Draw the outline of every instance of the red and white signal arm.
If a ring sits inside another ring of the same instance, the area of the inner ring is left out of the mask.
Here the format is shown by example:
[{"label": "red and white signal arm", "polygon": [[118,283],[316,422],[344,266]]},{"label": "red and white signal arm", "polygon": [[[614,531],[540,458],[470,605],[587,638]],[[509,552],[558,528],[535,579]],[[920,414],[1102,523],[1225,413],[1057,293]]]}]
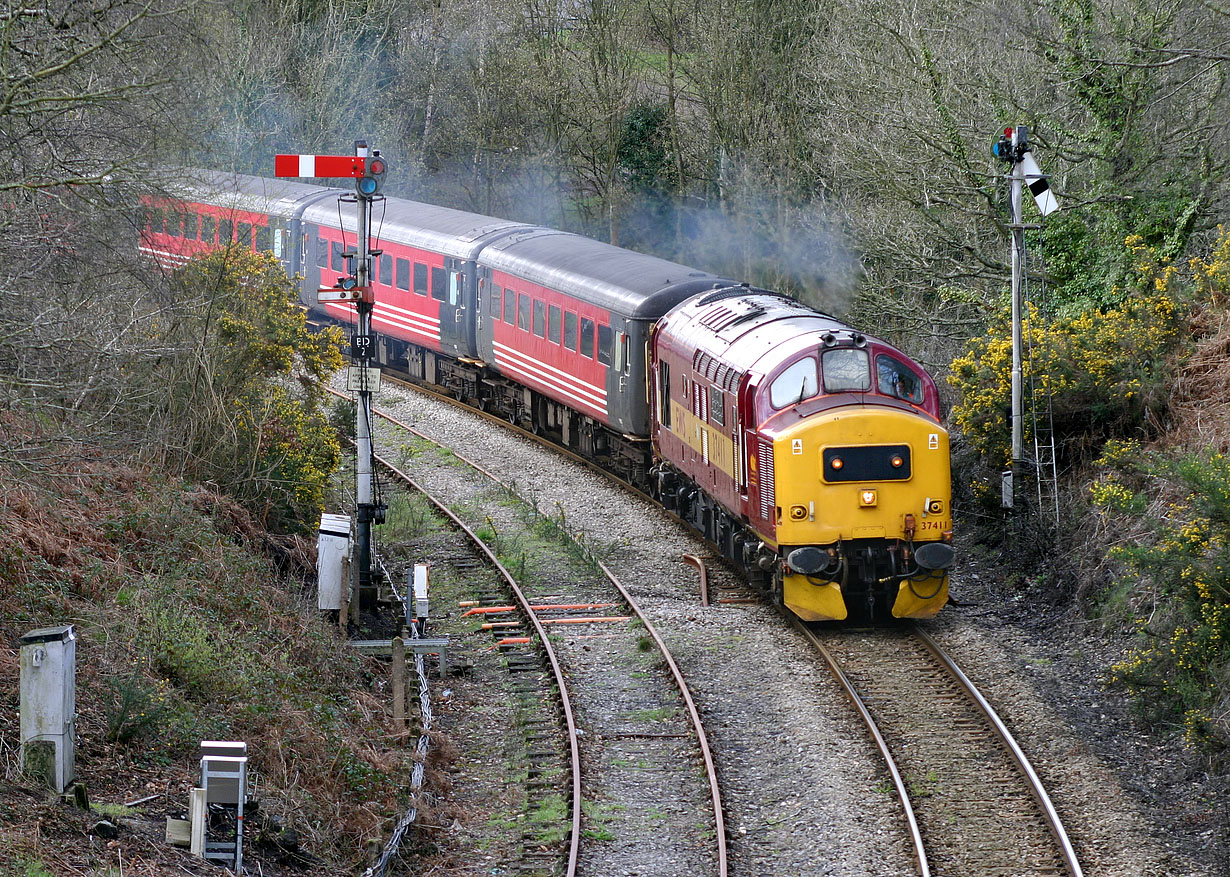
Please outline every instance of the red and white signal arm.
[{"label": "red and white signal arm", "polygon": [[364,176],[367,162],[366,157],[329,155],[277,154],[275,158],[275,177],[326,178],[359,178]]}]

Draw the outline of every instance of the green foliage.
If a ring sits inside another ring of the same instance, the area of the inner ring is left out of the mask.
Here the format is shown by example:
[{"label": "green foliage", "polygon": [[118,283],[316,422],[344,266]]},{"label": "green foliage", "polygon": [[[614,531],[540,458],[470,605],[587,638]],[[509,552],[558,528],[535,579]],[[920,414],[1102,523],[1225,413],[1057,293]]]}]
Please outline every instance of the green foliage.
[{"label": "green foliage", "polygon": [[[1041,401],[1050,396],[1056,440],[1097,446],[1107,439],[1133,437],[1164,413],[1171,383],[1171,357],[1184,337],[1185,311],[1180,302],[1185,295],[1175,282],[1177,271],[1136,236],[1126,241],[1133,275],[1131,290],[1117,290],[1115,305],[1081,309],[1044,326],[1033,308],[1023,332],[1027,353],[1023,357],[1023,379],[1026,389],[1032,380]],[[997,314],[987,333],[971,340],[964,353],[952,361],[949,381],[961,396],[951,415],[971,444],[991,466],[1004,466],[1010,458],[1010,423],[1012,350],[1010,316],[1005,307]]]},{"label": "green foliage", "polygon": [[[1125,572],[1116,584],[1135,631],[1133,648],[1111,670],[1110,681],[1127,687],[1143,713],[1157,722],[1182,723],[1185,737],[1192,746],[1221,757],[1230,747],[1230,463],[1225,454],[1208,449],[1179,455],[1147,451],[1132,443],[1109,443],[1101,462],[1106,471],[1090,491],[1096,505],[1128,527],[1133,519],[1145,521],[1149,531],[1142,537],[1129,538],[1111,549],[1109,557],[1123,565]],[[1140,516],[1140,511],[1156,499],[1161,485],[1173,498],[1159,514]]]},{"label": "green foliage", "polygon": [[187,472],[198,479],[214,481],[242,502],[266,527],[281,532],[306,531],[314,527],[323,508],[327,481],[341,457],[338,440],[325,415],[323,383],[341,364],[336,329],[317,334],[309,332],[297,301],[297,289],[274,257],[233,247],[190,262],[174,274],[172,286],[181,305],[179,320],[168,329],[171,336],[185,339],[184,356],[168,363],[172,402],[168,420],[183,432]]},{"label": "green foliage", "polygon": [[139,737],[148,737],[156,740],[161,736],[165,722],[172,714],[167,704],[168,684],[161,680],[154,681],[135,673],[121,677],[109,679],[106,684],[108,691],[104,703],[107,726],[105,738],[112,742],[125,743]]}]

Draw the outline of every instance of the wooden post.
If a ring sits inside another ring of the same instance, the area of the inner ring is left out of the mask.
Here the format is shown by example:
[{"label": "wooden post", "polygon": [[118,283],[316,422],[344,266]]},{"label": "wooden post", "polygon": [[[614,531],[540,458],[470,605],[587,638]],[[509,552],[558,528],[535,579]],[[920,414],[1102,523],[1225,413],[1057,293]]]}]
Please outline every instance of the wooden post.
[{"label": "wooden post", "polygon": [[393,691],[393,718],[395,729],[401,729],[405,727],[405,672],[406,666],[404,641],[400,636],[393,638],[392,643],[391,681]]},{"label": "wooden post", "polygon": [[342,560],[340,605],[338,615],[338,625],[343,637],[346,634],[350,611],[350,588],[349,565],[349,556],[347,555]]}]

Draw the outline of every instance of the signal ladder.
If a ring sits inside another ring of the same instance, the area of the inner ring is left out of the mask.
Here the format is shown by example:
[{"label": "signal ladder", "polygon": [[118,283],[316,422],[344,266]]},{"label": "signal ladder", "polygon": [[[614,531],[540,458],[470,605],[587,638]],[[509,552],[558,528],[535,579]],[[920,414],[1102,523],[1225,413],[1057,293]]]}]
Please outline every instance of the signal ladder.
[{"label": "signal ladder", "polygon": [[[1030,414],[1032,430],[1034,475],[1037,499],[1037,512],[1040,520],[1048,519],[1053,529],[1058,530],[1060,516],[1060,504],[1058,484],[1057,457],[1053,426],[1053,407],[1050,393],[1039,387],[1037,380],[1037,365],[1034,355],[1032,330],[1025,333],[1029,363],[1030,403]],[[1031,323],[1036,313],[1042,328],[1041,334],[1044,339],[1049,338],[1045,317],[1040,308],[1028,310]],[[1045,293],[1045,271],[1042,275],[1042,292]],[[1044,293],[1041,298],[1045,301]]]}]

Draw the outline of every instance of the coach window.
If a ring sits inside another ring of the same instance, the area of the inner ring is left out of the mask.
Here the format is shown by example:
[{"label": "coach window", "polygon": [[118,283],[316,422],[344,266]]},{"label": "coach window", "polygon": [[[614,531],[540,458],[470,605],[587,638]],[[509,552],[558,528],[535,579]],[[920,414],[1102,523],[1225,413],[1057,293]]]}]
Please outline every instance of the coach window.
[{"label": "coach window", "polygon": [[724,403],[721,388],[712,385],[709,389],[709,414],[711,422],[719,426],[724,426],[725,422]]},{"label": "coach window", "polygon": [[530,328],[531,314],[531,298],[526,294],[518,294],[517,327],[528,332]]},{"label": "coach window", "polygon": [[447,277],[448,283],[448,301],[451,306],[456,306],[460,303],[462,289],[463,275],[460,271],[448,271]]},{"label": "coach window", "polygon": [[216,222],[214,218],[210,216],[202,216],[201,221],[201,229],[200,240],[214,244],[216,235]]},{"label": "coach window", "polygon": [[841,392],[865,392],[871,390],[871,380],[868,354],[866,350],[855,348],[836,348],[824,351],[822,358],[825,390],[830,393]]},{"label": "coach window", "polygon": [[237,223],[237,239],[239,244],[246,249],[252,249],[252,225],[249,223]]},{"label": "coach window", "polygon": [[794,404],[817,393],[818,387],[817,363],[813,358],[807,357],[787,367],[770,385],[770,403],[774,409],[779,409]]},{"label": "coach window", "polygon": [[272,251],[273,247],[272,234],[271,229],[267,226],[256,226],[256,250],[263,252]]},{"label": "coach window", "polygon": [[178,238],[182,237],[182,215],[173,211],[168,211],[167,216],[166,230],[169,236]]},{"label": "coach window", "polygon": [[876,358],[878,386],[880,393],[905,400],[915,404],[922,404],[924,397],[922,381],[916,373],[905,364],[894,358],[886,355],[881,355]]},{"label": "coach window", "polygon": [[447,298],[448,286],[446,271],[442,268],[431,267],[431,297],[436,300],[444,302]]},{"label": "coach window", "polygon": [[402,290],[409,291],[410,287],[410,263],[408,259],[397,258],[395,263],[396,287]]},{"label": "coach window", "polygon": [[[343,270],[343,257],[342,259],[343,246],[341,242],[335,241],[331,243],[331,270],[341,273]],[[242,224],[239,229],[242,231]]]},{"label": "coach window", "polygon": [[502,291],[498,286],[494,284],[491,278],[487,276],[484,280],[480,280],[480,288],[487,290],[487,294],[489,301],[489,309],[490,315],[496,320],[500,320],[501,314]]},{"label": "coach window", "polygon": [[185,213],[185,239],[199,240],[199,215],[193,212]]},{"label": "coach window", "polygon": [[379,261],[379,282],[386,286],[393,286],[393,260],[391,256],[381,254]]},{"label": "coach window", "polygon": [[536,299],[533,302],[533,332],[536,336],[546,338],[546,307],[545,303]]},{"label": "coach window", "polygon": [[509,325],[513,325],[515,320],[516,298],[516,293],[510,288],[505,288],[503,296],[503,321]]},{"label": "coach window", "polygon": [[555,344],[559,344],[561,340],[562,311],[560,307],[556,305],[551,305],[549,309],[548,324],[548,340]]},{"label": "coach window", "polygon": [[[315,246],[316,262],[317,267],[324,268],[328,267],[328,244],[324,239],[317,237]],[[222,243],[229,243],[229,227],[226,232],[226,236],[221,238]],[[221,227],[228,224],[224,221],[220,225],[220,235],[223,234]]]},{"label": "coach window", "polygon": [[594,322],[586,318],[581,318],[580,353],[585,356],[592,359],[594,356]]},{"label": "coach window", "polygon": [[428,271],[427,266],[421,263],[415,262],[413,270],[413,289],[416,294],[424,296],[428,295]]},{"label": "coach window", "polygon": [[573,351],[577,351],[577,315],[572,312],[564,312],[564,344],[566,348]]},{"label": "coach window", "polygon": [[598,337],[597,358],[600,363],[609,367],[612,363],[613,332],[609,326],[605,325],[598,325]]}]

